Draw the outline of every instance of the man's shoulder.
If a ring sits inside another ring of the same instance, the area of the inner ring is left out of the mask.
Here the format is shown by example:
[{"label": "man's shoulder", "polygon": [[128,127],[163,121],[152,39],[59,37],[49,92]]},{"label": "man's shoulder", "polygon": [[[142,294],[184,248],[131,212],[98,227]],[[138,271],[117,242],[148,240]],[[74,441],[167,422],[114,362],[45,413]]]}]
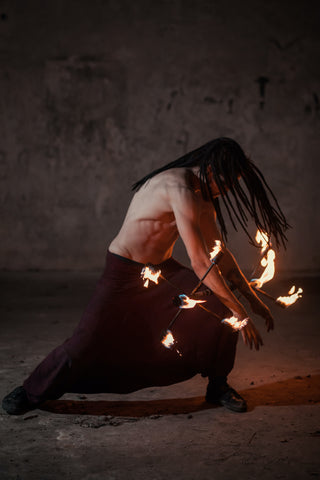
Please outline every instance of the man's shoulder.
[{"label": "man's shoulder", "polygon": [[169,171],[167,175],[163,176],[162,180],[164,189],[166,193],[166,197],[173,210],[178,206],[183,209],[202,211],[206,207],[206,203],[202,196],[202,195],[198,178],[191,169],[182,168],[180,169],[173,169]]},{"label": "man's shoulder", "polygon": [[172,168],[161,172],[157,174],[154,178],[162,181],[183,181],[186,175],[187,169],[185,168]]},{"label": "man's shoulder", "polygon": [[189,169],[183,168],[174,168],[160,173],[155,177],[159,183],[168,189],[178,190],[188,190],[194,193],[195,187],[192,177],[194,177],[193,173]]}]

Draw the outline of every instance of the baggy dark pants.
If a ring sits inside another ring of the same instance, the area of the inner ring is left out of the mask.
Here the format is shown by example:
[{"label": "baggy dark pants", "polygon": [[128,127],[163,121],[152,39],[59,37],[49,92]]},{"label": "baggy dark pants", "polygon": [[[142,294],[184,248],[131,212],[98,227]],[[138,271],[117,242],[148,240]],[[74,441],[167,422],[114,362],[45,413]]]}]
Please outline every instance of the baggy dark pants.
[{"label": "baggy dark pants", "polygon": [[55,349],[42,361],[25,381],[24,385],[30,402],[36,404],[49,399],[57,399],[65,393],[127,393],[148,387],[168,385],[186,380],[199,373],[210,378],[227,376],[233,368],[238,334],[227,325],[221,323],[222,319],[231,316],[231,312],[222,304],[214,294],[205,298],[205,307],[215,313],[219,318],[214,317],[199,307],[183,310],[171,329],[176,341],[175,348],[167,349],[161,343],[162,335],[179,308],[172,301],[173,297],[183,293],[189,295],[199,280],[193,271],[183,266],[172,258],[154,267],[160,269],[165,280],[160,278],[158,286],[151,281],[148,288],[144,287],[140,274],[144,265],[108,252],[104,271],[91,300],[79,324],[71,337]]}]

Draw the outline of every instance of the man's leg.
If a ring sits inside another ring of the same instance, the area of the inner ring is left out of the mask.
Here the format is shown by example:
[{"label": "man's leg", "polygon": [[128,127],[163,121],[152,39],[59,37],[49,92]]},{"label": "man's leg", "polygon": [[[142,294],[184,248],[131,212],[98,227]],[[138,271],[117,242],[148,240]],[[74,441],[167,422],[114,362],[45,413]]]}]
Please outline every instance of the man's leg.
[{"label": "man's leg", "polygon": [[209,377],[209,381],[205,398],[208,403],[219,404],[231,410],[238,412],[244,412],[247,410],[247,406],[246,402],[227,382],[227,377],[215,377]]},{"label": "man's leg", "polygon": [[71,367],[71,360],[62,345],[55,349],[42,361],[25,381],[22,386],[17,387],[3,399],[2,404],[3,409],[9,414],[19,415],[38,407],[43,402],[50,399],[56,399],[63,395],[72,386],[74,374]]},{"label": "man's leg", "polygon": [[243,412],[247,410],[246,402],[227,382],[227,377],[233,368],[235,357],[238,334],[232,330],[229,326],[224,326],[221,332],[215,364],[215,369],[213,373],[209,375],[209,381],[205,398],[208,403],[218,404],[222,405],[231,410],[238,412]]}]

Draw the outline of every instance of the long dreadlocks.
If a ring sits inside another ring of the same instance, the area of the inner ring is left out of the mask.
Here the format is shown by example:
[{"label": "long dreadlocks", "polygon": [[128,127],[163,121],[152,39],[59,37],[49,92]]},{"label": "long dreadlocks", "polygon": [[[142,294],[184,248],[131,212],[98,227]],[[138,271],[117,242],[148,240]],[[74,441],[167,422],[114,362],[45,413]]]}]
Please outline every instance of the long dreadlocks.
[{"label": "long dreadlocks", "polygon": [[[221,197],[233,227],[237,230],[236,221],[238,222],[249,238],[253,245],[254,241],[247,229],[248,213],[254,221],[258,229],[263,231],[274,238],[277,246],[281,243],[286,246],[287,239],[285,232],[289,226],[275,196],[268,185],[262,173],[245,154],[237,142],[229,138],[222,137],[211,141],[162,167],[151,172],[133,185],[132,190],[137,191],[150,179],[159,173],[174,168],[184,168],[199,167],[201,192],[204,200],[211,200],[215,208],[223,239],[227,242],[227,231],[220,205],[219,198],[213,196],[209,175],[209,167],[211,167],[213,177],[221,194]],[[246,188],[246,192],[240,182],[240,178]]]}]

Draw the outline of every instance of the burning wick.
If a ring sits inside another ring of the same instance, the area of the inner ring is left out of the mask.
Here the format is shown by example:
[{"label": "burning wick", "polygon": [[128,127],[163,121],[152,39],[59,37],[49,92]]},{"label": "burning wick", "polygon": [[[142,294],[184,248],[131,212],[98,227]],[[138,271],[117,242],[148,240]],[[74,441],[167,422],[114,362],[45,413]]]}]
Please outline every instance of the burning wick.
[{"label": "burning wick", "polygon": [[[260,265],[265,268],[263,272],[259,278],[254,278],[250,280],[250,283],[255,290],[260,293],[274,301],[275,303],[284,308],[288,307],[297,301],[303,295],[301,295],[303,291],[300,287],[296,293],[294,285],[289,291],[289,296],[280,296],[276,299],[261,289],[262,286],[273,278],[275,273],[275,251],[271,247],[270,239],[267,233],[257,230],[255,238],[256,242],[261,245],[261,253],[267,252],[261,260]],[[253,272],[252,276],[255,274]]]},{"label": "burning wick", "polygon": [[221,245],[221,241],[219,240],[215,240],[215,244],[211,252],[210,253],[210,260],[212,261],[216,261],[216,258],[221,251],[222,249]]},{"label": "burning wick", "polygon": [[267,248],[268,248],[269,244],[269,237],[267,233],[262,231],[258,229],[256,233],[255,239],[257,243],[261,245],[261,253],[264,253]]},{"label": "burning wick", "polygon": [[160,275],[161,275],[161,270],[156,271],[153,267],[152,265],[147,265],[142,269],[141,274],[141,276],[143,280],[147,280],[144,283],[144,287],[147,288],[148,288],[149,284],[150,281],[155,282],[153,283],[158,284],[158,280]]},{"label": "burning wick", "polygon": [[166,348],[171,349],[174,344],[175,344],[175,340],[171,331],[169,330],[167,330],[165,335],[161,342]]},{"label": "burning wick", "polygon": [[302,296],[301,294],[303,290],[301,288],[293,295],[294,290],[292,290],[296,287],[292,287],[288,293],[292,295],[293,296],[281,296],[277,298],[277,299],[263,290],[260,289],[252,285],[255,291],[263,295],[268,298],[274,302],[279,306],[283,308],[286,308],[296,302],[298,298],[301,298]]},{"label": "burning wick", "polygon": [[[161,342],[165,348],[166,347],[168,349],[172,349],[176,343],[176,342],[171,331],[169,330],[170,329],[166,330],[165,336],[163,338]],[[182,354],[176,347],[175,349],[176,351],[181,358]]]},{"label": "burning wick", "polygon": [[252,274],[253,278],[249,281],[254,284],[258,288],[262,288],[263,284],[271,280],[275,273],[275,263],[274,265],[275,257],[275,251],[271,247],[270,238],[268,234],[258,229],[255,238],[256,242],[260,245],[261,253],[262,254],[266,253],[262,259],[261,258],[260,264],[264,269],[264,270],[259,278],[255,278],[256,270],[257,272],[258,266]]},{"label": "burning wick", "polygon": [[279,296],[276,301],[278,303],[286,307],[290,306],[298,300],[298,298],[301,298],[302,296],[303,289],[301,288],[299,288],[295,293],[295,286],[292,286],[288,293],[290,295],[286,296]]},{"label": "burning wick", "polygon": [[275,271],[275,252],[274,250],[270,248],[267,252],[266,256],[262,258],[260,263],[263,268],[264,266],[264,270],[260,277],[261,278],[255,278],[250,281],[252,283],[258,288],[261,288],[264,284],[265,283],[269,281],[274,277]]},{"label": "burning wick", "polygon": [[183,309],[187,309],[194,308],[196,304],[201,303],[205,303],[205,301],[203,300],[198,300],[190,299],[187,295],[183,294],[182,294],[177,297],[179,298],[180,302],[179,308]]},{"label": "burning wick", "polygon": [[[223,254],[220,241],[216,239],[215,244],[210,256],[211,263],[207,270],[196,286],[195,286],[190,295],[194,295],[198,291],[202,284],[204,280],[211,270],[218,262]],[[176,313],[171,321],[168,326],[167,332],[172,332],[169,330],[181,313],[183,309],[188,308],[193,308],[194,305],[186,307],[187,306],[181,307],[181,304],[179,309]],[[183,294],[178,297],[181,302],[184,297],[192,302],[199,303],[199,301],[192,300],[188,297]],[[177,350],[180,356],[182,354]]]},{"label": "burning wick", "polygon": [[192,290],[191,295],[192,295],[198,291],[202,284],[204,280],[207,276],[213,267],[213,266],[217,265],[223,255],[223,253],[220,240],[215,240],[215,245],[212,250],[210,254],[210,258],[211,264],[208,268],[207,270],[194,289]]},{"label": "burning wick", "polygon": [[233,330],[238,331],[239,331],[247,325],[249,319],[247,318],[241,321],[234,316],[231,316],[233,317],[223,319],[221,322],[222,323],[226,324],[232,327]]}]

